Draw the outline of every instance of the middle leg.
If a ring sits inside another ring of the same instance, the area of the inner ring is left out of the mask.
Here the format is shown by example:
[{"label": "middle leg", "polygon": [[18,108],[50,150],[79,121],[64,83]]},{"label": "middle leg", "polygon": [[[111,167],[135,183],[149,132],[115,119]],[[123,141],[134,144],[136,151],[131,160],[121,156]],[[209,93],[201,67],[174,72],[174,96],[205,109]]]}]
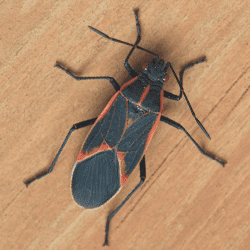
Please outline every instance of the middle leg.
[{"label": "middle leg", "polygon": [[60,66],[60,65],[57,64],[54,66],[64,71],[69,75],[78,81],[82,80],[86,80],[101,79],[105,79],[109,81],[117,92],[118,91],[120,90],[120,86],[119,85],[113,77],[77,77],[74,75],[69,71]]}]

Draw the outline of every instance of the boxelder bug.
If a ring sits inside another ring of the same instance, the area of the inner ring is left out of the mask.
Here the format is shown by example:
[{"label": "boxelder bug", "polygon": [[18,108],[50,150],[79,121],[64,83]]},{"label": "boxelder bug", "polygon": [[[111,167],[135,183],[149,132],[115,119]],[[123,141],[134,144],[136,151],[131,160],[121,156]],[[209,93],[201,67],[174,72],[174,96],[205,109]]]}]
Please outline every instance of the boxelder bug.
[{"label": "boxelder bug", "polygon": [[[189,65],[180,71],[180,80],[177,76],[170,62],[164,63],[163,59],[160,60],[158,55],[139,46],[141,36],[137,13],[135,10],[135,16],[138,36],[135,44],[127,43],[110,37],[94,28],[89,26],[90,29],[110,40],[127,45],[132,47],[125,61],[124,66],[133,79],[123,85],[121,88],[113,77],[77,77],[57,64],[58,68],[63,70],[72,77],[77,80],[104,79],[108,80],[115,88],[116,92],[98,118],[88,120],[73,125],[65,139],[51,166],[47,172],[26,183],[27,186],[36,179],[39,179],[52,171],[57,160],[61,152],[73,131],[90,125],[94,124],[89,133],[77,158],[72,171],[71,188],[73,197],[76,203],[82,207],[87,208],[96,208],[102,206],[118,193],[121,188],[126,182],[129,176],[140,161],[140,182],[118,207],[108,216],[106,225],[104,246],[108,244],[108,239],[109,222],[112,218],[143,183],[146,177],[145,152],[151,140],[159,121],[164,122],[172,126],[185,132],[202,154],[216,161],[224,167],[224,163],[205,153],[186,130],[178,123],[162,115],[164,97],[173,100],[179,101],[183,94],[185,98],[193,116],[200,127],[210,140],[209,135],[198,119],[197,119],[185,93],[182,84],[184,71],[196,64],[203,63],[205,59],[196,62]],[[133,68],[129,65],[128,60],[132,54],[135,48],[142,50],[154,55],[154,59],[143,72],[138,75]],[[166,73],[168,68],[172,71],[177,82],[180,88],[180,94],[176,95],[163,90],[163,83],[167,82],[168,78]]]}]

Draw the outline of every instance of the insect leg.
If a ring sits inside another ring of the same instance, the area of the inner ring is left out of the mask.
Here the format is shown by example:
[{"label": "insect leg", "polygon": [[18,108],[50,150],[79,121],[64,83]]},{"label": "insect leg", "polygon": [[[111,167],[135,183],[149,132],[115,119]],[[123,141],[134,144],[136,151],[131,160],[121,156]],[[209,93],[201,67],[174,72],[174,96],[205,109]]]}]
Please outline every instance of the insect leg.
[{"label": "insect leg", "polygon": [[184,71],[192,67],[197,64],[204,62],[206,62],[205,58],[202,59],[194,63],[192,63],[188,64],[185,68],[181,70],[179,74],[180,74],[180,79],[181,85],[183,85],[183,81],[182,83],[183,79],[183,75]]},{"label": "insect leg", "polygon": [[164,92],[164,97],[169,99],[179,101],[182,97],[182,92],[180,89],[180,95],[176,95],[172,93],[165,91]]},{"label": "insect leg", "polygon": [[137,34],[137,39],[134,45],[133,46],[133,47],[129,53],[126,59],[125,60],[124,65],[129,74],[133,77],[134,77],[138,76],[137,72],[132,68],[128,62],[128,60],[139,43],[141,39],[140,27],[138,19],[138,15],[137,11],[134,11],[136,22],[137,30],[138,36]]},{"label": "insect leg", "polygon": [[[134,45],[130,43],[125,42],[114,38],[109,37],[109,36],[102,32],[90,26],[88,26],[90,29],[97,33],[105,38],[106,38],[112,41],[120,43],[133,47]],[[146,49],[139,46],[137,46],[137,49],[147,52],[154,55],[154,56],[158,56],[158,55]]]},{"label": "insect leg", "polygon": [[65,138],[55,158],[52,163],[51,167],[44,173],[38,176],[30,181],[26,183],[26,187],[28,187],[28,185],[34,181],[39,179],[53,171],[54,166],[64,147],[73,131],[74,131],[81,128],[94,124],[97,118],[95,118],[75,124],[72,127]]},{"label": "insect leg", "polygon": [[185,129],[184,127],[183,127],[178,123],[164,116],[161,116],[160,120],[178,129],[180,129],[186,133],[186,134],[192,141],[202,154],[203,154],[209,158],[216,161],[222,165],[224,168],[224,163],[220,161],[208,154],[204,152],[196,142],[191,136]]},{"label": "insect leg", "polygon": [[128,60],[135,48],[137,48],[141,50],[149,53],[154,55],[155,56],[159,57],[158,55],[146,49],[139,46],[138,45],[140,41],[141,38],[140,27],[138,20],[138,15],[137,11],[133,11],[135,12],[136,23],[137,29],[138,34],[137,39],[135,44],[131,44],[114,38],[109,37],[109,36],[102,32],[90,26],[88,26],[89,28],[103,37],[115,42],[121,43],[126,45],[131,46],[133,47],[129,54],[128,55],[124,63],[124,65],[126,69],[132,77],[136,77],[138,75],[134,69],[129,65]]},{"label": "insect leg", "polygon": [[109,226],[109,222],[113,217],[120,209],[128,200],[139,188],[143,183],[146,177],[146,170],[145,159],[145,155],[144,155],[140,163],[140,176],[141,180],[140,182],[134,189],[124,200],[118,207],[118,208],[109,215],[107,219],[105,233],[105,240],[104,245],[108,245],[108,236]]},{"label": "insect leg", "polygon": [[[183,77],[184,71],[192,67],[197,64],[204,62],[205,62],[205,58],[202,58],[204,59],[198,61],[194,63],[191,63],[183,69],[181,70],[179,74],[180,74],[180,80],[179,80],[182,87],[183,85]],[[169,99],[179,101],[182,97],[182,88],[180,88],[180,94],[178,95],[176,95],[166,91],[164,91],[164,97]],[[174,73],[175,75],[175,73],[172,67],[171,68],[171,69]],[[178,79],[176,75],[174,76]],[[169,62],[168,64],[170,64]],[[178,83],[178,80],[177,81]]]},{"label": "insect leg", "polygon": [[75,79],[79,81],[82,80],[98,79],[105,79],[109,81],[115,89],[117,91],[121,90],[119,85],[113,77],[77,77],[75,76],[69,71],[60,66],[61,65],[56,64],[55,66],[64,71],[69,75]]},{"label": "insect leg", "polygon": [[[166,70],[169,66],[172,71],[176,79],[178,84],[179,84],[180,90],[183,94],[189,107],[192,114],[198,124],[208,138],[211,139],[211,138],[208,133],[204,127],[195,115],[195,114],[189,101],[185,93],[183,88],[183,84],[182,80],[184,71],[190,68],[196,64],[200,63],[205,62],[205,58],[202,58],[204,59],[198,61],[198,62],[190,64],[182,70],[180,72],[180,81],[178,78],[170,62],[167,63],[165,67]],[[164,91],[164,96],[166,97],[168,96],[165,96],[165,92]],[[182,95],[180,93],[180,99]]]}]

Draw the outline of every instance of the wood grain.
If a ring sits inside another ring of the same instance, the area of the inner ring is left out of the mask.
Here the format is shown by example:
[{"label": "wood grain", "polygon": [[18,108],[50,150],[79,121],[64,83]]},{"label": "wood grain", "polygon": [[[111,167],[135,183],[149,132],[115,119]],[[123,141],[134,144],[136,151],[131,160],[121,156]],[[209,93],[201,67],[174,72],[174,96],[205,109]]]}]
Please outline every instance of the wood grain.
[{"label": "wood grain", "polygon": [[[176,1],[131,1],[77,1],[73,0],[51,1],[2,1],[0,3],[1,20],[0,53],[1,100],[0,119],[1,132],[0,141],[1,220],[0,233],[1,249],[50,249],[102,249],[106,219],[109,213],[113,211],[139,181],[139,171],[137,167],[123,189],[115,199],[99,209],[87,210],[78,207],[71,198],[70,183],[71,170],[89,128],[85,128],[74,133],[65,148],[52,173],[26,188],[24,183],[48,168],[72,124],[98,116],[114,93],[111,85],[106,80],[78,82],[55,67],[57,61],[78,76],[113,76],[120,85],[130,79],[123,63],[130,48],[107,40],[88,29],[88,24],[113,37],[132,43],[136,40],[136,30],[133,9],[138,8],[142,34],[141,46],[160,54],[165,61],[170,61],[177,72],[190,62],[206,56],[208,62],[196,66],[185,73],[184,87],[197,116],[212,137],[211,142],[207,139],[192,117],[185,100],[178,102],[165,100],[163,114],[182,124],[204,149],[228,163],[224,169],[218,164],[201,155],[184,133],[162,123],[158,127],[146,154],[147,178],[141,189],[135,194],[112,220],[110,226],[109,249],[126,249],[221,250],[250,249],[250,108],[250,39],[250,2],[246,0]],[[152,58],[149,54],[136,50],[130,62],[137,70]],[[178,87],[171,73],[170,79],[165,89],[178,94]]]}]

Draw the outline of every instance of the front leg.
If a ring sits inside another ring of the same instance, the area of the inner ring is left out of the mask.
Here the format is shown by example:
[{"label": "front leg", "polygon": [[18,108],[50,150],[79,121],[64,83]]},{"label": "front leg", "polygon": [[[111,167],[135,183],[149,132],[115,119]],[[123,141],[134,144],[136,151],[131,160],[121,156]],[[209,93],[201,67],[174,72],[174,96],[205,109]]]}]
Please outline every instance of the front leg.
[{"label": "front leg", "polygon": [[129,53],[124,63],[124,65],[129,74],[133,77],[134,77],[138,76],[137,72],[132,68],[128,62],[128,60],[139,43],[141,39],[140,27],[138,19],[138,15],[137,11],[134,11],[135,15],[137,30],[138,36],[137,34],[137,39],[134,45],[133,46],[133,47]]}]

